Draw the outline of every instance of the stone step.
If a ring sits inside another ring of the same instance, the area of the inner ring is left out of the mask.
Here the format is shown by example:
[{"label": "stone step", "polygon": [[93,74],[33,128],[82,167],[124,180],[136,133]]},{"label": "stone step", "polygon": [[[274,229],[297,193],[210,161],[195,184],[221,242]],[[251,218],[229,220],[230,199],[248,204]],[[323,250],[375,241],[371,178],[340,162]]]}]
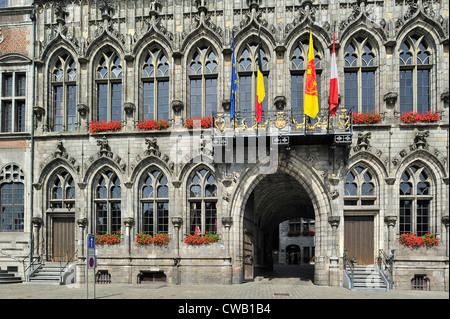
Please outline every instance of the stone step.
[{"label": "stone step", "polygon": [[354,277],[353,290],[376,291],[387,291],[387,286],[383,279],[378,272],[376,266],[372,265],[366,266],[355,266],[353,273]]},{"label": "stone step", "polygon": [[50,284],[59,285],[61,279],[60,274],[65,272],[65,267],[61,273],[61,263],[57,262],[48,262],[45,264],[40,266],[40,268],[34,272],[32,276],[30,276],[30,281],[26,284]]},{"label": "stone step", "polygon": [[21,281],[23,280],[19,277],[16,277],[15,274],[9,273],[8,271],[4,270],[0,270],[0,284],[19,283],[23,282]]},{"label": "stone step", "polygon": [[0,277],[0,284],[4,284],[17,283],[22,283],[22,279],[18,277],[14,277],[4,278]]}]

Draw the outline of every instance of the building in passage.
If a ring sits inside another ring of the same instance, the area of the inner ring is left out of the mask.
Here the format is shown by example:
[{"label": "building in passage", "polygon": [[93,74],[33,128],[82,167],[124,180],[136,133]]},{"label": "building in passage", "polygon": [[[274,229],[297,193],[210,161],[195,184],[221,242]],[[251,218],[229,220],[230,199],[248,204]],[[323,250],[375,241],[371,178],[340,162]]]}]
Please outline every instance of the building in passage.
[{"label": "building in passage", "polygon": [[[165,280],[168,284],[238,284],[252,279],[278,262],[287,262],[288,250],[314,261],[314,284],[355,288],[352,267],[374,265],[370,273],[376,273],[394,289],[448,290],[449,119],[449,1],[397,1],[205,0],[80,0],[52,1],[0,0],[0,267],[29,282],[38,279],[39,271],[57,261],[76,269],[79,282],[84,281],[87,234],[97,234],[98,279],[119,283]],[[308,69],[312,62],[315,66],[319,112],[315,118],[303,113]],[[335,117],[329,113],[330,82],[333,46],[336,53],[339,89],[339,104]],[[255,106],[263,93],[261,121],[257,122]],[[294,243],[296,232],[311,231],[315,236],[300,234],[301,244]],[[232,76],[235,72],[237,86],[232,95]]]}]

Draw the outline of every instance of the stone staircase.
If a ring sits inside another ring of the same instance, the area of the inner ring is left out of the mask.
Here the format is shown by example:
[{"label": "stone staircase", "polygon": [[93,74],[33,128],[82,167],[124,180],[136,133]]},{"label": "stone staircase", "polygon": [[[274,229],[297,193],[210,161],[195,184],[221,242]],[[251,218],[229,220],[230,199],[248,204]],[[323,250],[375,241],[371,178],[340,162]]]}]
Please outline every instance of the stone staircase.
[{"label": "stone staircase", "polygon": [[385,282],[379,272],[376,265],[372,265],[362,266],[363,265],[356,266],[355,264],[354,271],[354,285],[352,290],[378,291],[387,291],[388,288]]},{"label": "stone staircase", "polygon": [[0,284],[20,283],[22,282],[22,278],[18,277],[17,278],[14,274],[10,273],[6,270],[0,270]]},{"label": "stone staircase", "polygon": [[47,262],[44,264],[40,265],[38,269],[30,276],[28,284],[49,284],[60,285],[60,262]]}]

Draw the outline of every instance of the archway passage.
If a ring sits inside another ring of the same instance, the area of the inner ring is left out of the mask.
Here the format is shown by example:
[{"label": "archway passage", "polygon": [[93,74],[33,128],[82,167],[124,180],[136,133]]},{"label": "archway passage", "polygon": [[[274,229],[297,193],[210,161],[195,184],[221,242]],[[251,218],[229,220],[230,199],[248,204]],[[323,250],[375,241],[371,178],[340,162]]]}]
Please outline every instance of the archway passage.
[{"label": "archway passage", "polygon": [[[279,224],[284,221],[303,218],[314,221],[315,215],[312,201],[305,189],[294,177],[282,172],[277,172],[276,174],[266,175],[259,181],[248,198],[245,208],[244,217],[244,272],[244,280],[248,281],[260,276],[271,278],[286,278],[290,277],[307,281],[313,281],[314,274],[313,267],[308,263],[300,263],[301,253],[301,246],[294,244],[285,247],[281,247]],[[280,260],[279,255],[288,252],[296,261],[291,266],[304,267],[306,269],[288,269],[286,262]]]}]

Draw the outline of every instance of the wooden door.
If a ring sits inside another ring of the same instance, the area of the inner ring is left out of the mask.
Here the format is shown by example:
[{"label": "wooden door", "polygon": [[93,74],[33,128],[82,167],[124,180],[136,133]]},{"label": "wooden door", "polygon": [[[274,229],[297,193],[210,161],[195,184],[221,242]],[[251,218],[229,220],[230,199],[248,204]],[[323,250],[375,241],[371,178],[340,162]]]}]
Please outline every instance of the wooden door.
[{"label": "wooden door", "polygon": [[247,231],[244,231],[244,241],[243,245],[244,261],[243,259],[244,265],[244,280],[246,281],[255,279],[254,278],[254,267],[253,263],[254,257],[254,246],[251,240],[250,235]]},{"label": "wooden door", "polygon": [[52,239],[53,249],[52,248],[53,257],[52,258],[56,261],[64,261],[64,262],[72,260],[75,249],[74,240],[75,242],[75,218],[65,217],[66,218],[58,217],[54,217],[53,220],[53,235]]},{"label": "wooden door", "polygon": [[348,258],[356,258],[357,265],[367,265],[375,263],[374,258],[374,216],[346,216],[344,219],[344,246],[348,251]]}]

